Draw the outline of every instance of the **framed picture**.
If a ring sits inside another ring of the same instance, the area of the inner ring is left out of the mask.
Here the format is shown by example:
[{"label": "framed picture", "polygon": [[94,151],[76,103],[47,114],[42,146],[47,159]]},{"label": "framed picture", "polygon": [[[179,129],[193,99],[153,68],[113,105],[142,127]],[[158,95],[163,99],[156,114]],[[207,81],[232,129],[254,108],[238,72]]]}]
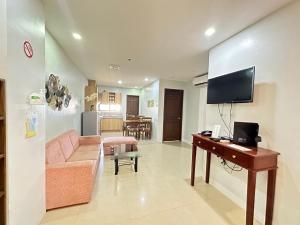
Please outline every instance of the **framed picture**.
[{"label": "framed picture", "polygon": [[148,108],[153,108],[154,106],[154,100],[148,100],[147,104],[148,106]]}]

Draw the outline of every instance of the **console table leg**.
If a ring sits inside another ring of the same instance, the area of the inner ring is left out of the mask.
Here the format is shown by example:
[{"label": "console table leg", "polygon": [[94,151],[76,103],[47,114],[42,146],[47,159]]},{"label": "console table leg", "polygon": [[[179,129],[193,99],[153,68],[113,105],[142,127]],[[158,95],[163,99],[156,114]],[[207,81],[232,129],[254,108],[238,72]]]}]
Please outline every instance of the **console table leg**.
[{"label": "console table leg", "polygon": [[255,198],[256,182],[256,172],[252,171],[248,171],[248,177],[247,194],[247,200],[246,217],[246,225],[253,225],[254,213]]},{"label": "console table leg", "polygon": [[266,210],[266,214],[265,225],[272,225],[273,216],[274,202],[275,191],[276,181],[276,174],[277,170],[275,169],[273,170],[269,170],[268,172],[268,176],[267,193],[267,199]]},{"label": "console table leg", "polygon": [[195,174],[195,170],[196,156],[197,146],[195,145],[193,145],[192,150],[192,159],[191,174],[191,185],[194,186]]},{"label": "console table leg", "polygon": [[211,158],[211,152],[207,152],[207,156],[206,167],[206,180],[205,180],[208,185],[210,177],[210,172]]}]

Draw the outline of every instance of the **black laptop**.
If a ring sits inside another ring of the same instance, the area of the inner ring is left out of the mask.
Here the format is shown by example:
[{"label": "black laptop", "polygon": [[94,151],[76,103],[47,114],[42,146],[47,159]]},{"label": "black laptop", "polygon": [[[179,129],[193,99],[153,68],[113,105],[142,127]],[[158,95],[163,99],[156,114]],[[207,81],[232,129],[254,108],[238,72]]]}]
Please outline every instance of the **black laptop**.
[{"label": "black laptop", "polygon": [[233,141],[235,144],[242,145],[246,146],[257,147],[257,141],[259,129],[259,125],[258,123],[240,122],[235,122],[234,124],[234,128]]}]

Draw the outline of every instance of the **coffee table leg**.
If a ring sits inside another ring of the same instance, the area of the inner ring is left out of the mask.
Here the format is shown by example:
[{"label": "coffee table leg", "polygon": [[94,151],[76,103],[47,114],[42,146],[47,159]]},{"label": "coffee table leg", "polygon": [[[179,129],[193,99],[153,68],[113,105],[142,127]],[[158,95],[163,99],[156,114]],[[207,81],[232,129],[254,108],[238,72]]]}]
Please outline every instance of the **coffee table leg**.
[{"label": "coffee table leg", "polygon": [[138,172],[138,157],[135,157],[135,165],[134,163],[135,172]]},{"label": "coffee table leg", "polygon": [[[134,147],[132,143],[131,147],[131,151],[134,151]],[[132,162],[133,158],[133,157],[130,158]]]},{"label": "coffee table leg", "polygon": [[118,159],[115,159],[115,175],[118,175],[119,167],[118,163]]}]

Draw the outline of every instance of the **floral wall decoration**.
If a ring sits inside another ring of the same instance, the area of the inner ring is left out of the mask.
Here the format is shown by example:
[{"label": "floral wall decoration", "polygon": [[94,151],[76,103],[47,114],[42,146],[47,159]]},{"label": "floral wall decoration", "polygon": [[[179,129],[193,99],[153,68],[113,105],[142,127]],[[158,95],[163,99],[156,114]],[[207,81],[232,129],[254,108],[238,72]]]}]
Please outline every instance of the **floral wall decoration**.
[{"label": "floral wall decoration", "polygon": [[68,108],[70,102],[72,97],[67,86],[63,85],[60,84],[60,80],[59,77],[54,75],[55,74],[50,74],[49,78],[45,85],[46,91],[46,100],[49,106],[54,110],[56,110],[61,111],[63,107]]}]

